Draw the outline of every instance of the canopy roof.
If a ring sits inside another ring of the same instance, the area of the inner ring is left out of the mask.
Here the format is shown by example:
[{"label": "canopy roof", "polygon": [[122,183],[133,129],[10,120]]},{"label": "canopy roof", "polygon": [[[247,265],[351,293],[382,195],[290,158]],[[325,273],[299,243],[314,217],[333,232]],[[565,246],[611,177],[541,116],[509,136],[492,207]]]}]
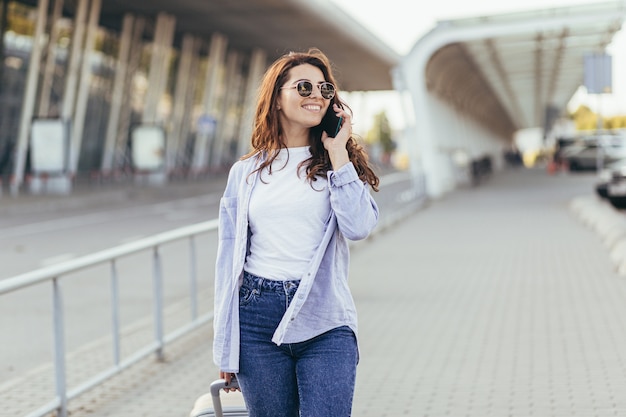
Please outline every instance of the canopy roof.
[{"label": "canopy roof", "polygon": [[324,51],[335,65],[341,89],[349,91],[362,90],[392,90],[393,86],[390,72],[399,63],[400,57],[389,47],[340,9],[328,1],[318,0],[175,0],[103,0],[102,5],[101,23],[106,27],[120,27],[123,14],[128,12],[148,16],[154,16],[161,11],[176,16],[176,34],[189,33],[208,38],[216,31],[228,37],[228,47],[245,52],[258,48],[265,51],[270,61],[287,52],[317,47]]},{"label": "canopy roof", "polygon": [[430,42],[432,46],[425,73],[427,86],[429,90],[504,137],[511,138],[516,129],[545,126],[558,111],[563,111],[576,90],[583,82],[585,54],[603,52],[621,26],[626,15],[626,6],[622,1],[540,10],[529,12],[479,17],[439,22],[437,26],[419,42]]},{"label": "canopy roof", "polygon": [[[586,53],[602,52],[622,25],[626,14],[626,4],[623,0],[588,5],[546,9],[527,12],[440,21],[434,29],[417,42],[412,52],[403,60],[410,59],[415,50],[428,43],[425,81],[429,90],[504,137],[509,137],[520,128],[544,126],[547,112],[552,114],[563,110],[575,91],[583,82],[583,58]],[[104,0],[102,4],[101,25],[118,29],[126,12],[152,17],[163,11],[176,17],[176,34],[190,33],[208,38],[216,31],[228,37],[228,47],[244,52],[259,48],[265,51],[270,61],[291,50],[304,50],[314,46],[324,50],[335,65],[341,89],[351,91],[390,90],[394,88],[391,72],[401,63],[401,57],[385,44],[330,1],[320,0]],[[65,0],[66,12],[71,15],[75,9],[77,0]],[[417,73],[404,76],[422,76]]]}]

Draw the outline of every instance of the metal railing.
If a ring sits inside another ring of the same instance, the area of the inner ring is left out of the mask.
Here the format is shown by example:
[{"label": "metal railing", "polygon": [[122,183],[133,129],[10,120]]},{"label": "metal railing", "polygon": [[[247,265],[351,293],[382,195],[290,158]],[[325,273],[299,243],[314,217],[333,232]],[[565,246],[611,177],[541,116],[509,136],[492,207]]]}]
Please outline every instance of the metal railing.
[{"label": "metal railing", "polygon": [[[0,281],[0,296],[40,284],[50,284],[52,288],[54,339],[54,359],[56,395],[54,399],[29,413],[27,417],[40,417],[55,411],[58,417],[67,417],[68,401],[99,385],[113,376],[150,355],[156,353],[158,359],[163,359],[164,346],[213,319],[211,312],[198,316],[197,301],[196,236],[217,230],[218,220],[209,221],[180,228],[47,267],[16,276]],[[92,376],[75,387],[67,388],[66,376],[65,325],[61,278],[71,273],[102,264],[110,264],[112,337],[113,362],[112,366]],[[125,359],[121,359],[120,350],[119,293],[117,263],[119,259],[142,251],[152,251],[153,274],[153,289],[154,341],[132,353]],[[191,307],[191,318],[189,322],[175,329],[168,334],[164,334],[163,318],[164,311],[163,294],[162,259],[160,247],[165,244],[185,239],[189,240],[189,296]]]}]

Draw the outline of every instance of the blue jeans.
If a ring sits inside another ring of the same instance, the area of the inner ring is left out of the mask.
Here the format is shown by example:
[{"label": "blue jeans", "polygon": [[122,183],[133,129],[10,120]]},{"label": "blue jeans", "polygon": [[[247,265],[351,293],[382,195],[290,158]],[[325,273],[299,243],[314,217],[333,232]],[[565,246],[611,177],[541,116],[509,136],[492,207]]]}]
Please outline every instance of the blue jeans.
[{"label": "blue jeans", "polygon": [[250,417],[349,417],[351,412],[358,358],[358,353],[355,335],[349,327],[345,326],[333,329],[310,340],[278,346],[271,341],[272,336],[294,295],[298,287],[299,281],[279,281],[269,280],[244,273],[244,281],[240,291],[240,371],[237,375]]}]

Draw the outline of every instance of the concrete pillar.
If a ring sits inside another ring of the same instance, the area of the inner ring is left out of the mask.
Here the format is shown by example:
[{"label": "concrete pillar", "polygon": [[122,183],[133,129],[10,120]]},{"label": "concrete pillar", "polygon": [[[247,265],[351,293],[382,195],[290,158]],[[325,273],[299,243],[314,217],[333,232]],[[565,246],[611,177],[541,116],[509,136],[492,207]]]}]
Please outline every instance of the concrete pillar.
[{"label": "concrete pillar", "polygon": [[[176,157],[177,158],[176,165],[189,170],[193,156],[189,151],[187,146],[190,138],[195,130],[193,113],[196,103],[196,89],[197,84],[194,82],[189,85],[189,90],[186,99],[185,108],[191,110],[185,113],[181,124],[180,135],[180,141],[178,151]],[[196,80],[200,78],[201,57],[199,52],[203,42],[201,38],[196,38],[195,43],[197,47],[197,52],[192,55],[189,76],[189,80]]]},{"label": "concrete pillar", "polygon": [[219,98],[218,83],[220,72],[224,65],[224,61],[227,44],[227,38],[219,33],[213,33],[211,40],[205,82],[205,86],[203,100],[203,113],[198,124],[198,130],[195,143],[192,165],[192,171],[196,173],[200,173],[208,168],[212,140],[215,136],[218,113],[217,105]]},{"label": "concrete pillar", "polygon": [[30,57],[23,103],[18,134],[16,160],[14,166],[13,178],[10,185],[12,194],[17,195],[23,182],[31,123],[34,112],[35,100],[38,87],[38,78],[41,58],[42,46],[42,39],[46,24],[48,4],[48,0],[39,0],[38,4],[35,31],[33,39],[33,44]]},{"label": "concrete pillar", "polygon": [[137,16],[134,20],[127,68],[124,83],[122,100],[120,108],[118,125],[115,134],[112,168],[114,172],[119,170],[128,168],[130,164],[129,155],[127,154],[129,134],[131,124],[132,114],[131,102],[132,98],[130,94],[133,87],[133,77],[139,67],[144,44],[143,39],[144,29],[146,25],[146,19],[141,16]]},{"label": "concrete pillar", "polygon": [[38,111],[39,117],[45,117],[49,116],[49,105],[56,61],[57,42],[59,33],[58,28],[58,23],[61,17],[64,0],[55,0],[53,9],[49,26],[50,28],[50,36],[47,47],[46,62],[43,73]]},{"label": "concrete pillar", "polygon": [[90,90],[92,75],[90,58],[94,49],[101,7],[101,0],[92,0],[89,15],[86,38],[82,54],[82,58],[80,74],[80,80],[77,95],[76,106],[70,144],[70,163],[69,170],[71,176],[74,176],[78,169],[78,165],[83,136],[86,112]]},{"label": "concrete pillar", "polygon": [[124,90],[127,73],[130,49],[131,49],[133,26],[135,19],[133,15],[127,13],[124,17],[120,37],[119,53],[117,57],[115,79],[114,79],[110,110],[105,139],[103,155],[101,165],[101,170],[103,174],[107,175],[113,171],[113,167],[116,141],[120,117],[125,90]]},{"label": "concrete pillar", "polygon": [[177,77],[174,96],[171,125],[172,126],[168,142],[166,163],[168,172],[176,168],[177,157],[181,150],[181,144],[184,148],[186,141],[190,119],[189,115],[192,111],[192,102],[190,98],[194,93],[194,88],[196,84],[191,81],[195,79],[193,75],[194,67],[194,61],[198,60],[199,48],[201,44],[201,40],[187,33],[183,38],[177,72]]},{"label": "concrete pillar", "polygon": [[249,152],[250,148],[250,141],[253,127],[254,115],[256,108],[257,93],[260,82],[266,67],[266,52],[260,49],[255,49],[252,53],[247,78],[245,95],[241,120],[241,125],[239,131],[239,142],[237,150],[237,157]]},{"label": "concrete pillar", "polygon": [[[148,81],[148,90],[144,102],[142,122],[142,129],[150,125],[155,125],[162,129],[163,136],[157,139],[160,143],[155,142],[149,152],[154,153],[159,152],[162,158],[160,166],[147,168],[149,172],[135,173],[135,181],[142,184],[161,185],[167,181],[166,160],[167,139],[166,122],[163,115],[159,114],[161,100],[166,93],[170,64],[171,52],[174,36],[175,18],[165,13],[159,13],[156,23]],[[133,143],[132,148],[134,153],[138,152],[133,159],[133,163],[136,164],[139,156],[148,156],[141,154],[139,143],[143,143],[143,139],[132,137]],[[134,135],[138,131],[132,131]]]},{"label": "concrete pillar", "polygon": [[85,28],[86,26],[85,21],[89,0],[79,0],[76,9],[76,13],[74,19],[74,27],[72,35],[70,58],[67,70],[63,98],[63,104],[61,113],[61,117],[68,122],[72,119],[74,112],[80,65],[81,57],[81,52],[83,45]]},{"label": "concrete pillar", "polygon": [[222,109],[219,113],[217,130],[211,157],[211,166],[219,168],[226,159],[229,152],[230,141],[234,139],[235,133],[233,128],[232,113],[236,111],[236,107],[240,96],[241,82],[241,55],[235,51],[231,51],[228,55],[226,65],[226,79],[224,83],[225,89]]},{"label": "concrete pillar", "polygon": [[159,104],[162,97],[165,92],[168,74],[175,22],[175,18],[164,13],[160,13],[157,18],[154,36],[148,82],[149,87],[145,98],[145,102],[143,114],[143,124],[162,124],[163,120],[159,120],[158,111]]}]

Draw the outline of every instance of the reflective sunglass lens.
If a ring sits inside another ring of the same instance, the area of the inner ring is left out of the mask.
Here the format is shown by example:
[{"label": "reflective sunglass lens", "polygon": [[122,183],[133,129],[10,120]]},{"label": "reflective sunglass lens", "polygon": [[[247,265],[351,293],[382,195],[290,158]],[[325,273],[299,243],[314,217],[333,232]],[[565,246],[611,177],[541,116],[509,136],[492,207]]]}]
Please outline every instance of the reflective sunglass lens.
[{"label": "reflective sunglass lens", "polygon": [[311,95],[312,94],[313,84],[307,81],[302,81],[297,84],[297,90],[299,95],[303,97],[307,97]]},{"label": "reflective sunglass lens", "polygon": [[321,94],[323,98],[327,99],[331,99],[334,97],[335,93],[335,89],[333,85],[329,83],[323,83],[319,86],[320,88]]},{"label": "reflective sunglass lens", "polygon": [[[312,94],[314,86],[311,82],[307,81],[301,81],[297,83],[296,87],[298,94],[302,97],[308,97]],[[321,95],[325,99],[332,99],[335,95],[335,88],[333,84],[325,82],[318,85]]]}]

